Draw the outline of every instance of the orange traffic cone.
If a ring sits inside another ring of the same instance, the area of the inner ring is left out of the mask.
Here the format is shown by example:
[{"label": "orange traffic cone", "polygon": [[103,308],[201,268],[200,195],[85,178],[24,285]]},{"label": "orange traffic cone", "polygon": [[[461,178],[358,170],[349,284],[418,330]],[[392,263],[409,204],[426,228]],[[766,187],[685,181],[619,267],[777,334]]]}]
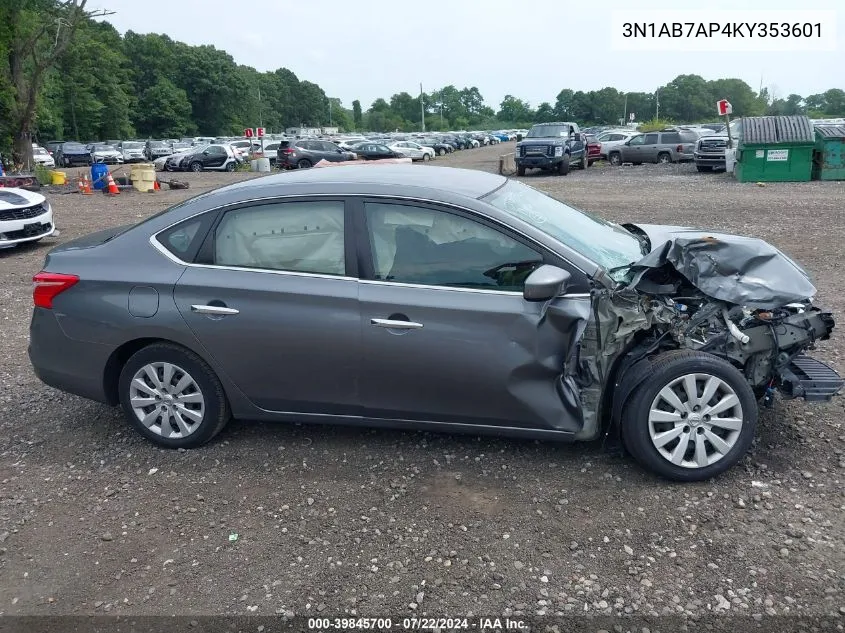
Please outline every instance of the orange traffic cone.
[{"label": "orange traffic cone", "polygon": [[83,185],[82,193],[86,195],[92,195],[93,192],[90,181],[89,181],[86,173],[83,176],[82,187]]},{"label": "orange traffic cone", "polygon": [[84,181],[82,177],[78,177],[77,180],[78,191],[81,195],[85,193],[85,188]]},{"label": "orange traffic cone", "polygon": [[156,179],[154,182],[153,192],[154,191],[160,191],[161,188],[160,187],[159,181]]},{"label": "orange traffic cone", "polygon": [[111,172],[108,172],[107,177],[107,193],[110,195],[119,195],[120,192],[112,176]]}]

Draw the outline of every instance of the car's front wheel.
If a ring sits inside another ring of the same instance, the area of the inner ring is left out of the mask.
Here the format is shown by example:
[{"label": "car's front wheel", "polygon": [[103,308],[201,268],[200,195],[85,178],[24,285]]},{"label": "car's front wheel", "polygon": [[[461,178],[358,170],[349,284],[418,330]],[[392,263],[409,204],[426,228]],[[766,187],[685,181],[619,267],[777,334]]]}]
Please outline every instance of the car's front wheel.
[{"label": "car's front wheel", "polygon": [[170,448],[193,448],[208,442],[223,428],[230,417],[230,410],[220,381],[205,361],[191,351],[170,343],[155,343],[140,350],[131,356],[122,369],[118,383],[121,406],[129,423],[145,437],[162,446]]},{"label": "car's front wheel", "polygon": [[557,169],[559,175],[568,175],[570,168],[570,156],[567,154],[565,154],[562,159],[560,163],[558,163]]},{"label": "car's front wheel", "polygon": [[430,159],[431,158],[429,154],[427,152],[423,154],[423,160],[424,162],[428,162]]},{"label": "car's front wheel", "polygon": [[652,362],[650,373],[625,404],[622,417],[622,435],[628,450],[645,467],[667,478],[678,481],[702,481],[722,473],[738,462],[747,451],[753,441],[758,413],[754,392],[741,372],[725,360],[703,352],[684,350],[665,353]]},{"label": "car's front wheel", "polygon": [[203,171],[203,167],[201,163],[199,162],[192,162],[189,167],[189,169],[193,172],[199,172]]}]

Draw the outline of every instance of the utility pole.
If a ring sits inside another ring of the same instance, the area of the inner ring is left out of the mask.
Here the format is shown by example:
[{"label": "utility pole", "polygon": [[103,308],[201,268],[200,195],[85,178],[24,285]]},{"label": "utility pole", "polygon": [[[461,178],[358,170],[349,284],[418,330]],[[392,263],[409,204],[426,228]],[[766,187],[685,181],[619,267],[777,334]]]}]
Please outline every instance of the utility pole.
[{"label": "utility pole", "polygon": [[421,113],[421,131],[425,133],[425,108],[424,103],[423,86],[420,82],[420,91]]},{"label": "utility pole", "polygon": [[440,128],[442,132],[443,124],[443,108],[442,93],[442,89],[439,96],[440,106]]},{"label": "utility pole", "polygon": [[656,112],[655,119],[659,121],[659,89],[657,89],[655,94],[656,98]]},{"label": "utility pole", "polygon": [[332,127],[333,126],[332,121],[332,103],[331,98],[328,99],[329,111],[330,127]]},{"label": "utility pole", "polygon": [[[257,88],[258,97],[259,117],[259,127],[263,127],[263,118],[261,98],[260,87],[259,85]],[[264,151],[264,139],[263,134],[260,139],[261,151],[263,157]]]},{"label": "utility pole", "polygon": [[623,116],[621,123],[623,125],[625,125],[627,121],[628,116],[627,115],[627,93],[625,93],[624,107]]}]

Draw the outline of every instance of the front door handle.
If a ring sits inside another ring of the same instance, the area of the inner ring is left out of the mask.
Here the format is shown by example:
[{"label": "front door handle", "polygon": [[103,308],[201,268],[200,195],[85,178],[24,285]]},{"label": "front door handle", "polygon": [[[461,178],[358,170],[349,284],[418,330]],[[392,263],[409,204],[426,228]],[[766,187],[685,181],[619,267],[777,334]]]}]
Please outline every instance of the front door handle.
[{"label": "front door handle", "polygon": [[226,315],[235,315],[239,314],[239,310],[223,306],[211,305],[191,305],[192,312],[209,315],[217,315],[221,316]]},{"label": "front door handle", "polygon": [[419,329],[423,328],[423,324],[421,323],[404,320],[395,320],[389,319],[371,318],[371,325],[391,329]]}]

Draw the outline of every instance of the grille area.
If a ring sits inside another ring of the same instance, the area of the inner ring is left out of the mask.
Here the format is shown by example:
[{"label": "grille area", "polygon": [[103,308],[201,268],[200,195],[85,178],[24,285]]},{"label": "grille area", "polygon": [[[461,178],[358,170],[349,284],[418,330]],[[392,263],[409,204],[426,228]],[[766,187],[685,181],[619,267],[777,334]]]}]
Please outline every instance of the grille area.
[{"label": "grille area", "polygon": [[46,210],[41,204],[23,208],[15,209],[0,210],[0,221],[22,220],[34,218],[46,212]]}]

